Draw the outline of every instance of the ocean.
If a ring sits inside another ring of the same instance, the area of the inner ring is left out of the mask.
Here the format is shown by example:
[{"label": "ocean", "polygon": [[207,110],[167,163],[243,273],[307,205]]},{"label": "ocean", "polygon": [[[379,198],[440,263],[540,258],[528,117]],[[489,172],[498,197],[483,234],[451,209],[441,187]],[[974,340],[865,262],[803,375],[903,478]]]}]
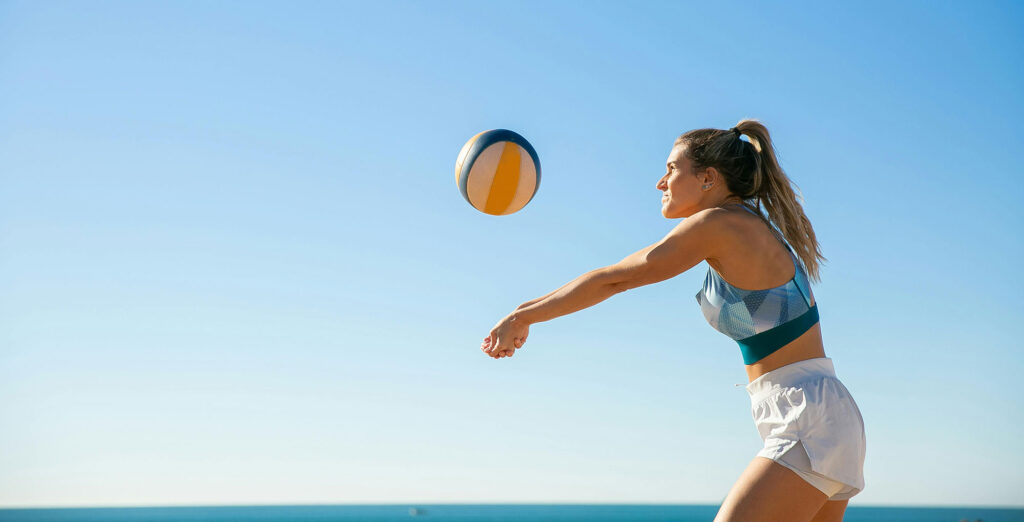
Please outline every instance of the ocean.
[{"label": "ocean", "polygon": [[[719,508],[714,505],[603,505],[513,504],[509,505],[491,504],[480,505],[460,504],[409,504],[403,505],[230,506],[204,507],[74,508],[0,509],[0,521],[52,522],[163,522],[180,521],[213,522],[262,522],[397,521],[408,522],[449,521],[509,522],[574,521],[617,522],[686,522],[711,521]],[[844,522],[1024,522],[1024,509],[981,508],[977,507],[866,507],[854,506],[847,509]]]}]

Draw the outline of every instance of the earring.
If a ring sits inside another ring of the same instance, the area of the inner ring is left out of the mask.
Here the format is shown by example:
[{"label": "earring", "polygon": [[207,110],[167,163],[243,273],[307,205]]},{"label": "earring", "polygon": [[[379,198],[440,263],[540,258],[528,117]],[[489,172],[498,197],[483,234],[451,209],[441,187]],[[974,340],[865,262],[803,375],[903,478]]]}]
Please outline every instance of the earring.
[{"label": "earring", "polygon": [[703,190],[708,190],[714,185],[712,184],[707,184],[702,186]]}]

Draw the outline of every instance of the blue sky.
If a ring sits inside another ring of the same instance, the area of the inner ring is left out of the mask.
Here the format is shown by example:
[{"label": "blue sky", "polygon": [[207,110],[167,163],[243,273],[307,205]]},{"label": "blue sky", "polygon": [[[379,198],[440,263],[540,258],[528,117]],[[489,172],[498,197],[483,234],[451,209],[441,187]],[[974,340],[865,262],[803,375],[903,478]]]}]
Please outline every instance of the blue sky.
[{"label": "blue sky", "polygon": [[[1024,8],[1012,2],[866,2],[855,5],[729,3],[485,2],[276,3],[190,2],[0,2],[0,449],[0,506],[447,502],[719,503],[761,444],[750,415],[739,348],[705,322],[694,298],[708,267],[703,263],[667,282],[632,290],[586,310],[533,326],[528,344],[514,358],[494,360],[479,352],[479,341],[515,306],[655,242],[677,223],[662,217],[656,184],[675,136],[695,127],[729,128],[743,118],[758,118],[771,130],[784,169],[798,186],[827,261],[815,286],[827,354],[861,406],[868,436],[865,491],[852,504],[1024,505],[1023,399],[1016,384],[1024,364],[1016,329],[1022,318],[1022,166]],[[534,144],[544,169],[539,193],[523,211],[503,218],[481,214],[463,200],[452,177],[456,155],[469,137],[492,127],[514,129]]]}]

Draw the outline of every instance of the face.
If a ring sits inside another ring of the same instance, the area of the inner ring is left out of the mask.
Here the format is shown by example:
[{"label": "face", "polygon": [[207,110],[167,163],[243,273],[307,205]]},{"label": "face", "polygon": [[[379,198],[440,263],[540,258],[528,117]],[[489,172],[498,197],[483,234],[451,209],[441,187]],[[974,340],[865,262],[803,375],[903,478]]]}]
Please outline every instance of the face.
[{"label": "face", "polygon": [[692,161],[685,157],[686,145],[676,145],[671,151],[666,163],[666,174],[658,181],[656,188],[662,191],[662,215],[667,218],[677,218],[688,217],[702,209],[701,202],[704,192],[701,187],[703,183],[702,176],[694,175]]}]

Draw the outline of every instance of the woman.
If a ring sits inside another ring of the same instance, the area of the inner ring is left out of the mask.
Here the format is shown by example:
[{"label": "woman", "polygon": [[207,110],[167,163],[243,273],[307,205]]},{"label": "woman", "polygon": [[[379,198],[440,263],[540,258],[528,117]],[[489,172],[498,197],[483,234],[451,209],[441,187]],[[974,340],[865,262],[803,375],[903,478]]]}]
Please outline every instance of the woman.
[{"label": "woman", "polygon": [[[765,444],[726,496],[715,521],[841,521],[849,499],[863,489],[863,464],[866,444],[862,417],[851,395],[835,375],[831,360],[825,356],[816,305],[807,277],[818,280],[820,251],[812,228],[794,194],[791,183],[779,165],[767,130],[758,120],[744,120],[730,130],[698,129],[679,136],[667,160],[667,171],[655,187],[662,191],[662,215],[667,218],[685,218],[662,240],[623,259],[619,263],[586,273],[546,296],[522,304],[496,325],[481,345],[484,352],[494,358],[509,357],[526,342],[530,325],[584,309],[626,290],[669,279],[705,260],[711,266],[697,300],[705,317],[713,327],[737,341],[746,366],[754,421]],[[760,211],[763,202],[769,218]]]}]

